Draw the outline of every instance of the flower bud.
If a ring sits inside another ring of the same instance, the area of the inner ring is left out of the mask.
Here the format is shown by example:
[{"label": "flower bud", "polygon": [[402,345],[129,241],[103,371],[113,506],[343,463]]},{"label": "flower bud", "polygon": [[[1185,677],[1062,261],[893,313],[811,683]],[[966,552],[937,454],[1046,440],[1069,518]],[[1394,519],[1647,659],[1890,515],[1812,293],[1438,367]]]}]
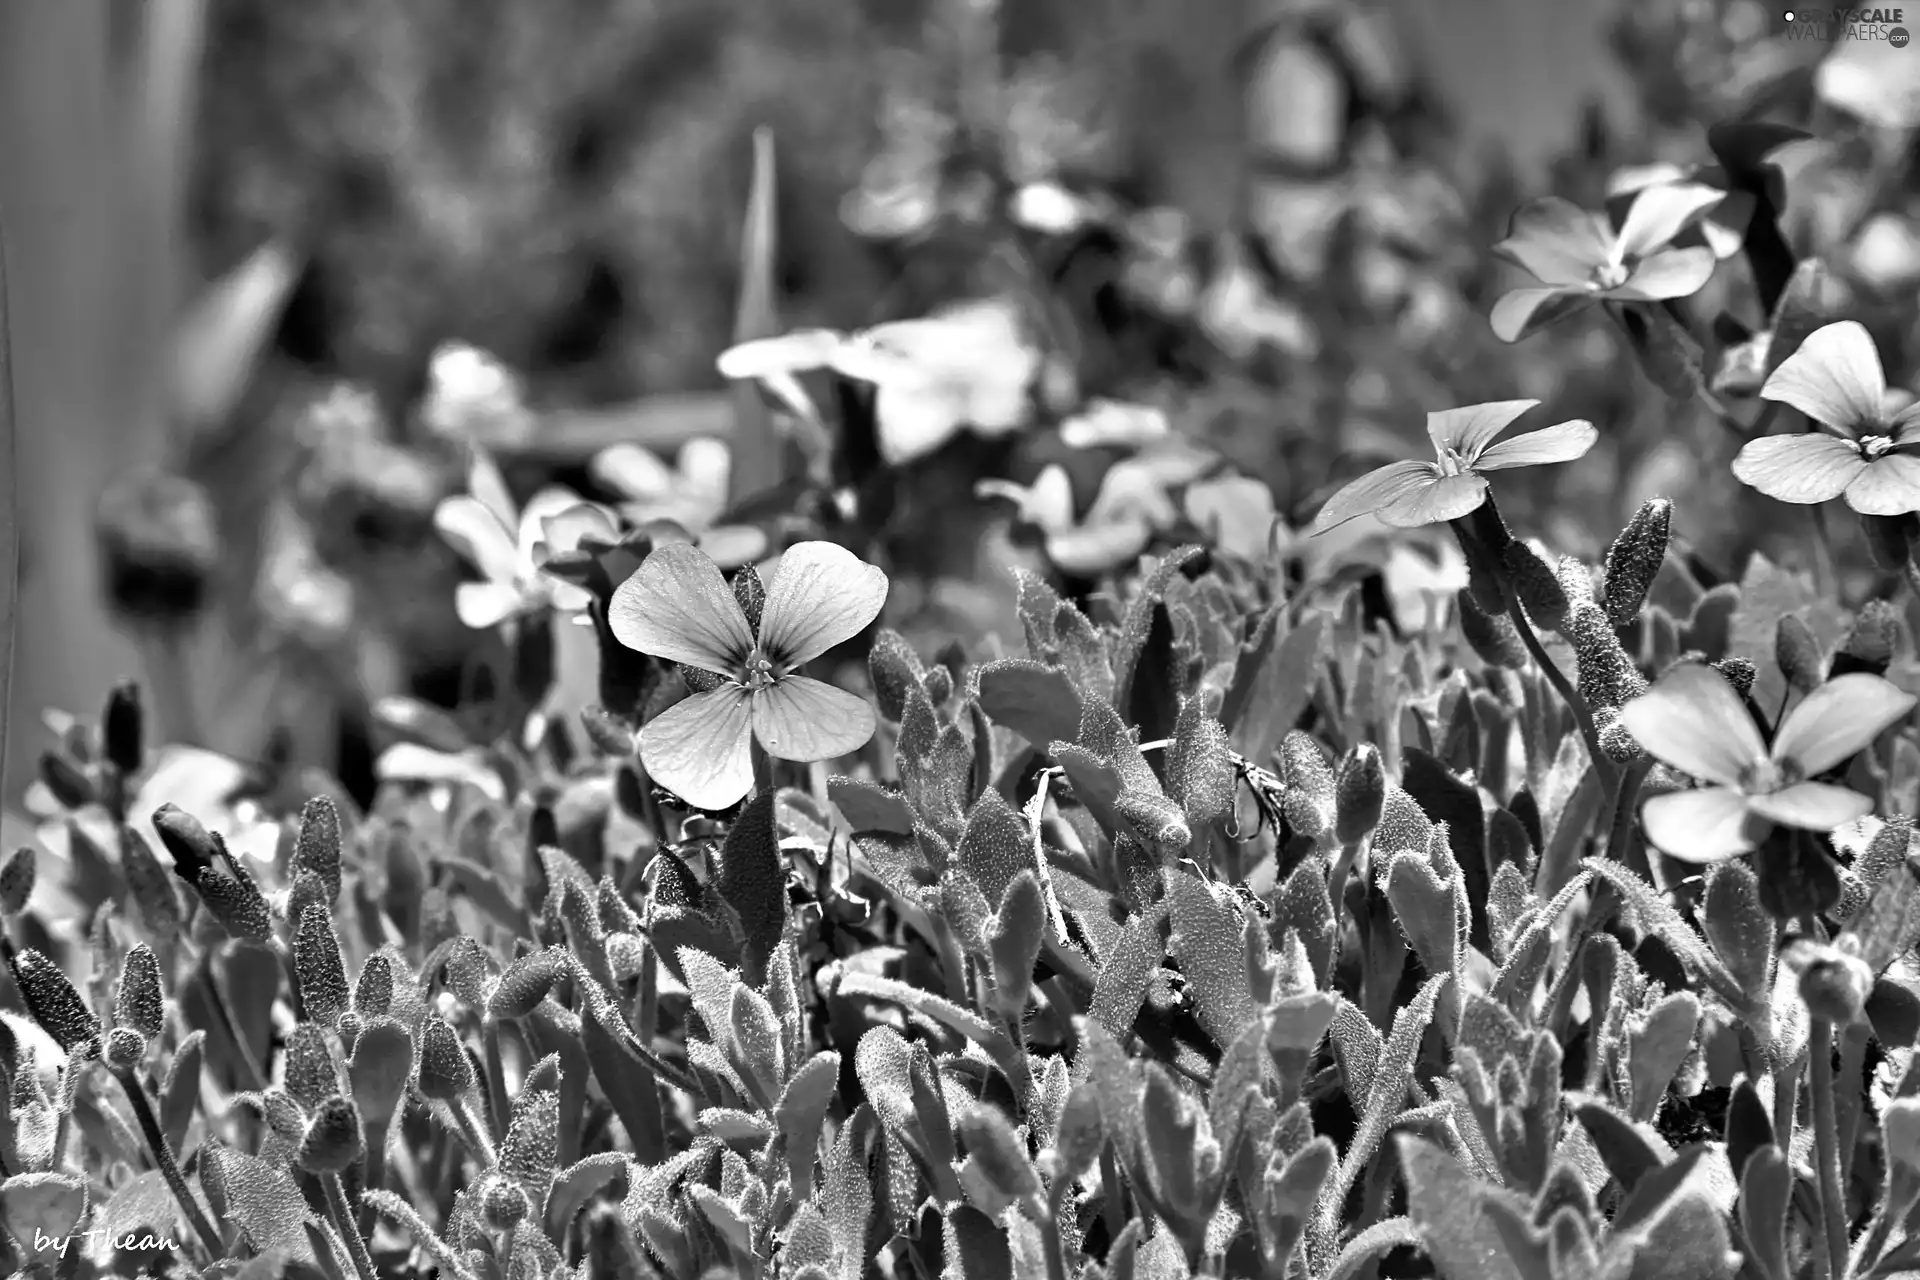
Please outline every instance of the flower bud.
[{"label": "flower bud", "polygon": [[1603,708],[1595,712],[1596,727],[1601,748],[1613,761],[1624,764],[1632,762],[1642,754],[1642,748],[1639,742],[1619,719],[1615,710],[1610,708]]},{"label": "flower bud", "polygon": [[1666,499],[1655,499],[1644,503],[1610,546],[1604,564],[1604,597],[1607,616],[1615,628],[1625,628],[1636,619],[1666,554],[1669,543],[1672,502]]},{"label": "flower bud", "polygon": [[115,1071],[127,1071],[136,1067],[146,1052],[147,1038],[136,1030],[125,1027],[115,1027],[108,1032],[104,1047],[103,1056],[108,1067]]},{"label": "flower bud", "polygon": [[164,1024],[164,1002],[159,965],[155,954],[147,944],[140,943],[131,948],[124,959],[115,997],[114,1018],[119,1025],[132,1028],[145,1038],[159,1036]]},{"label": "flower bud", "polygon": [[1489,666],[1518,670],[1525,667],[1529,655],[1510,618],[1504,614],[1491,614],[1482,610],[1471,591],[1463,590],[1457,594],[1456,603],[1461,632],[1473,652]]},{"label": "flower bud", "polygon": [[270,945],[273,939],[271,911],[258,886],[247,871],[226,857],[223,843],[217,835],[213,838],[222,851],[223,866],[208,867],[199,874],[195,886],[208,911],[232,937]]},{"label": "flower bud", "polygon": [[437,1101],[455,1101],[465,1097],[475,1087],[476,1077],[472,1065],[456,1032],[447,1022],[436,1016],[428,1016],[422,1023],[416,1086],[424,1096]]},{"label": "flower bud", "polygon": [[60,751],[49,750],[42,753],[39,760],[39,777],[61,807],[70,811],[80,809],[98,800],[98,791],[93,782],[76,762]]},{"label": "flower bud", "polygon": [[1791,686],[1803,693],[1809,692],[1823,682],[1826,663],[1818,640],[1806,622],[1794,613],[1779,617],[1776,627],[1774,656],[1778,667]]},{"label": "flower bud", "polygon": [[482,1216],[490,1229],[497,1232],[509,1232],[526,1218],[531,1209],[526,1193],[508,1178],[495,1174],[489,1174],[484,1178],[479,1198]]},{"label": "flower bud", "polygon": [[213,835],[195,818],[172,803],[165,803],[151,817],[152,824],[173,861],[175,872],[190,885],[197,885],[200,872],[214,865],[221,852]]},{"label": "flower bud", "polygon": [[1862,961],[1835,948],[1803,944],[1815,952],[1798,961],[1783,955],[1783,960],[1799,969],[1799,990],[1811,1016],[1828,1021],[1837,1027],[1850,1025],[1862,1019],[1874,979],[1873,971]]},{"label": "flower bud", "polygon": [[1280,772],[1284,789],[1283,808],[1289,825],[1297,835],[1316,839],[1331,829],[1335,815],[1336,788],[1334,775],[1323,750],[1311,735],[1301,730],[1291,730],[1283,738],[1279,754]]},{"label": "flower bud", "polygon": [[546,949],[517,958],[511,962],[493,987],[487,1001],[487,1017],[494,1019],[513,1019],[528,1016],[543,1001],[555,984],[568,974],[569,969],[564,952]]},{"label": "flower bud", "polygon": [[374,952],[366,957],[358,976],[352,1000],[353,1009],[363,1017],[383,1016],[389,1012],[394,991],[394,975],[392,958],[384,952]]},{"label": "flower bud", "polygon": [[1335,837],[1342,846],[1355,845],[1371,834],[1380,821],[1385,795],[1384,765],[1378,748],[1371,743],[1357,744],[1342,763],[1335,783]]},{"label": "flower bud", "polygon": [[102,495],[96,515],[96,541],[103,559],[108,597],[119,612],[132,620],[153,623],[180,623],[197,614],[203,606],[211,577],[221,558],[214,507],[203,486],[183,476],[159,473],[132,477],[115,483]]},{"label": "flower bud", "polygon": [[1569,604],[1566,594],[1554,570],[1526,543],[1516,539],[1507,544],[1503,556],[1507,582],[1535,626],[1557,632],[1564,624]]},{"label": "flower bud", "polygon": [[319,1174],[338,1174],[358,1164],[364,1153],[364,1136],[359,1112],[350,1100],[337,1095],[324,1100],[307,1125],[298,1150],[297,1162],[304,1171]]},{"label": "flower bud", "polygon": [[124,776],[139,773],[143,763],[144,716],[138,683],[123,679],[111,692],[102,716],[101,734],[104,757]]},{"label": "flower bud", "polygon": [[72,1053],[77,1046],[98,1039],[101,1030],[98,1021],[60,967],[38,950],[25,949],[13,958],[12,966],[16,983],[33,1018],[64,1050]]},{"label": "flower bud", "polygon": [[284,1074],[286,1090],[309,1109],[315,1108],[326,1098],[342,1091],[338,1070],[323,1030],[314,1022],[304,1021],[295,1025],[286,1040]]},{"label": "flower bud", "polygon": [[1592,708],[1617,707],[1647,691],[1647,683],[1623,649],[1608,616],[1595,604],[1578,604],[1570,612],[1563,632],[1575,651],[1579,690]]},{"label": "flower bud", "polygon": [[1750,659],[1734,656],[1710,664],[1726,678],[1739,696],[1744,698],[1750,694],[1757,675],[1757,669]]},{"label": "flower bud", "polygon": [[36,856],[32,846],[22,846],[9,855],[0,867],[0,915],[11,919],[25,911],[36,884]]},{"label": "flower bud", "polygon": [[342,847],[342,830],[339,812],[333,801],[325,796],[315,796],[303,806],[293,860],[295,866],[318,876],[326,889],[328,906],[337,901],[341,887]]},{"label": "flower bud", "polygon": [[1884,675],[1890,665],[1900,643],[1901,627],[1898,607],[1886,600],[1872,600],[1863,605],[1839,651],[1831,663],[1830,674],[1834,677],[1857,672]]}]

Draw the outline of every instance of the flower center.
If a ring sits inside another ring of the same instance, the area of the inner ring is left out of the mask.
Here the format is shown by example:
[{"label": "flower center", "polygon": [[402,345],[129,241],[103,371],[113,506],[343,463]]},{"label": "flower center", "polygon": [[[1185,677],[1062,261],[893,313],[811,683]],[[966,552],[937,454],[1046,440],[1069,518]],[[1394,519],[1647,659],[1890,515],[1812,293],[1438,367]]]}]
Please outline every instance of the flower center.
[{"label": "flower center", "polygon": [[1463,474],[1470,469],[1466,458],[1458,451],[1450,447],[1443,447],[1439,450],[1438,467],[1441,476],[1455,476]]},{"label": "flower center", "polygon": [[1895,444],[1893,437],[1882,435],[1868,435],[1860,438],[1857,443],[1857,447],[1863,457],[1870,461],[1880,458],[1891,450]]},{"label": "flower center", "polygon": [[1765,760],[1750,765],[1742,771],[1739,780],[1740,790],[1749,795],[1761,795],[1770,794],[1804,780],[1804,772],[1794,760],[1777,761]]},{"label": "flower center", "polygon": [[758,692],[769,688],[779,679],[779,674],[773,662],[756,647],[748,657],[744,665],[744,683],[750,692]]},{"label": "flower center", "polygon": [[1591,278],[1592,283],[1599,289],[1608,290],[1619,288],[1627,282],[1630,274],[1628,267],[1622,262],[1608,262],[1600,265],[1594,269]]}]

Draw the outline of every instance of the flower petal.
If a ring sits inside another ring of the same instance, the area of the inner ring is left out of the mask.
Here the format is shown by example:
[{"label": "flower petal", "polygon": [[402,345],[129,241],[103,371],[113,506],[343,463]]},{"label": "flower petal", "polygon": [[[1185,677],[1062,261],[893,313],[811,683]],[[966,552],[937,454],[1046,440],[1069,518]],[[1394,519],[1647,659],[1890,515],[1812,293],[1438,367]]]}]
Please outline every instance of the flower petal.
[{"label": "flower petal", "polygon": [[616,491],[626,499],[645,501],[656,500],[672,493],[676,478],[672,469],[652,451],[636,444],[624,443],[611,446],[598,453],[589,463],[590,474],[599,483]]},{"label": "flower petal", "polygon": [[1665,249],[1641,259],[1632,269],[1625,283],[1606,292],[1609,297],[1625,301],[1660,301],[1690,296],[1702,289],[1713,274],[1717,261],[1711,248],[1704,246]]},{"label": "flower petal", "polygon": [[1771,436],[1748,441],[1731,465],[1734,476],[1759,492],[1778,501],[1801,504],[1817,504],[1842,495],[1869,464],[1849,442],[1818,432]]},{"label": "flower petal", "polygon": [[519,573],[519,559],[513,532],[486,504],[469,495],[456,495],[442,500],[435,508],[434,524],[444,539],[491,581],[513,582]]},{"label": "flower petal", "polygon": [[1755,847],[1768,831],[1768,821],[1750,807],[1747,798],[1731,788],[1714,786],[1659,795],[1647,801],[1641,812],[1646,839],[1669,857],[1692,863],[1716,862],[1743,854]]},{"label": "flower petal", "polygon": [[1795,761],[1808,776],[1821,775],[1865,748],[1886,729],[1906,717],[1915,705],[1915,698],[1879,675],[1857,672],[1830,679],[1808,694],[1787,716],[1775,736],[1772,751],[1774,761]]},{"label": "flower petal", "polygon": [[1596,304],[1600,298],[1597,292],[1586,287],[1549,286],[1538,288],[1526,288],[1510,291],[1497,300],[1490,314],[1492,332],[1503,342],[1514,343]]},{"label": "flower petal", "polygon": [[1862,515],[1892,516],[1920,510],[1920,457],[1905,453],[1888,453],[1868,463],[1847,487],[1844,496],[1849,507]]},{"label": "flower petal", "polygon": [[528,502],[522,512],[517,532],[519,561],[523,572],[534,567],[533,555],[535,546],[544,540],[547,523],[582,508],[592,509],[573,491],[557,485],[537,492]]},{"label": "flower petal", "polygon": [[494,627],[524,610],[527,598],[518,587],[510,583],[489,581],[482,583],[459,583],[456,589],[456,612],[462,623],[471,629],[482,630]]},{"label": "flower petal", "polygon": [[751,697],[744,688],[731,684],[690,696],[647,722],[639,732],[640,759],[651,779],[701,810],[722,810],[740,801],[753,786],[751,758]]},{"label": "flower petal", "polygon": [[572,506],[554,515],[541,520],[529,557],[534,567],[541,567],[550,559],[580,550],[583,542],[589,538],[606,545],[615,545],[621,540],[619,526],[614,514],[598,504],[576,501]]},{"label": "flower petal", "polygon": [[1583,457],[1598,440],[1598,431],[1592,424],[1583,420],[1571,420],[1491,444],[1473,465],[1479,472],[1567,462]]},{"label": "flower petal", "polygon": [[1503,430],[1541,402],[1531,398],[1484,403],[1428,413],[1427,432],[1438,456],[1450,451],[1458,454],[1471,465]]},{"label": "flower petal", "polygon": [[506,799],[505,785],[499,775],[479,752],[443,753],[420,744],[401,742],[388,748],[379,755],[374,766],[375,778],[380,781],[470,786],[497,803]]},{"label": "flower petal", "polygon": [[476,448],[471,455],[468,478],[468,493],[492,513],[501,525],[510,530],[516,528],[517,518],[515,508],[503,477],[489,455]]},{"label": "flower petal", "polygon": [[1746,769],[1767,759],[1766,747],[1746,707],[1724,675],[1703,663],[1689,662],[1676,665],[1644,694],[1628,701],[1620,710],[1619,720],[1640,744],[1653,757],[1691,776],[1724,786],[1736,786]]},{"label": "flower petal", "polygon": [[1396,528],[1409,529],[1458,519],[1477,509],[1485,500],[1487,481],[1475,472],[1438,478],[1430,485],[1381,508],[1377,513],[1383,523]]},{"label": "flower petal", "polygon": [[898,467],[932,453],[950,441],[966,424],[967,406],[964,391],[944,382],[924,379],[905,379],[881,384],[874,398],[874,414],[880,451],[885,462]]},{"label": "flower petal", "polygon": [[745,614],[711,557],[692,546],[682,543],[655,547],[632,576],[615,590],[609,608],[609,626],[621,643],[637,651],[723,675],[735,675],[755,642]]},{"label": "flower petal", "polygon": [[804,372],[827,367],[845,340],[841,334],[828,329],[802,329],[777,337],[748,341],[727,349],[718,357],[717,368],[723,377],[734,380],[763,378],[771,375]]},{"label": "flower petal", "polygon": [[1143,517],[1135,516],[1092,525],[1086,525],[1047,535],[1045,546],[1048,557],[1060,572],[1082,577],[1094,578],[1137,559],[1151,543],[1155,532],[1153,525]]},{"label": "flower petal", "polygon": [[878,616],[888,595],[889,581],[883,570],[859,560],[850,550],[829,542],[808,540],[788,548],[768,589],[760,624],[760,642],[763,650],[787,668],[799,667],[858,634]]},{"label": "flower petal", "polygon": [[1748,802],[1753,811],[1780,825],[1827,833],[1871,813],[1875,805],[1869,797],[1844,787],[1816,782],[1802,782],[1769,794],[1751,797]]},{"label": "flower petal", "polygon": [[786,676],[752,698],[751,719],[753,732],[769,755],[782,760],[809,762],[834,759],[857,751],[870,740],[878,723],[869,701],[827,683],[802,676]]},{"label": "flower petal", "polygon": [[1494,251],[1514,262],[1548,285],[1567,285],[1583,283],[1595,269],[1607,261],[1613,242],[1602,218],[1559,197],[1548,197],[1527,203],[1512,216],[1508,237],[1494,246]]},{"label": "flower petal", "polygon": [[731,475],[731,447],[724,441],[711,437],[696,437],[682,446],[677,457],[676,465],[685,483],[702,495],[725,495]]},{"label": "flower petal", "polygon": [[1400,501],[1434,483],[1439,479],[1436,468],[1430,463],[1404,461],[1389,464],[1362,475],[1338,491],[1323,504],[1311,527],[1310,535],[1321,534],[1351,520],[1374,514],[1387,505]]},{"label": "flower petal", "polygon": [[1815,421],[1858,436],[1882,422],[1887,385],[1878,352],[1868,331],[1856,321],[1843,321],[1818,328],[1770,376],[1759,393],[1762,398],[1789,404]]},{"label": "flower petal", "polygon": [[1635,197],[1616,237],[1616,249],[1622,260],[1641,259],[1663,248],[1686,227],[1696,221],[1725,198],[1725,192],[1698,183],[1669,183],[1644,189]]}]

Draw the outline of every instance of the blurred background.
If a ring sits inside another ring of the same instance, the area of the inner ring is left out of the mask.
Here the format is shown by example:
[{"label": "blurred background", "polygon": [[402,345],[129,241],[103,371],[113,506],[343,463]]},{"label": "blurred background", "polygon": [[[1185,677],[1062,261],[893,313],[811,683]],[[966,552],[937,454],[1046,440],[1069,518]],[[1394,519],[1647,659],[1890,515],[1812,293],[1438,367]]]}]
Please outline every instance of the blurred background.
[{"label": "blurred background", "polygon": [[[433,530],[435,504],[465,487],[464,446],[483,442],[520,500],[548,482],[642,507],[689,478],[688,440],[726,440],[725,499],[776,539],[810,527],[809,488],[859,494],[860,545],[893,571],[902,623],[931,638],[1002,631],[1009,557],[1093,580],[1109,565],[1055,563],[1008,533],[1008,503],[979,497],[980,480],[1026,485],[1052,465],[1071,476],[1073,520],[1112,513],[1137,475],[1172,515],[1150,521],[1156,541],[1194,535],[1283,545],[1334,485],[1421,442],[1425,410],[1523,395],[1602,427],[1592,457],[1501,489],[1509,520],[1563,552],[1596,554],[1644,496],[1682,496],[1675,532],[1704,565],[1731,576],[1757,548],[1793,564],[1805,532],[1726,478],[1736,441],[1700,402],[1663,396],[1598,316],[1505,346],[1484,318],[1516,273],[1487,254],[1519,200],[1552,191],[1596,209],[1631,167],[1712,165],[1706,127],[1738,117],[1793,123],[1815,140],[1789,160],[1791,238],[1835,264],[1835,305],[1869,321],[1896,381],[1909,379],[1920,254],[1912,163],[1920,53],[1779,41],[1753,0],[1209,0],[309,0],[10,0],[0,7],[0,202],[11,326],[20,584],[6,796],[35,773],[44,707],[92,716],[116,677],[142,675],[161,730],[244,759],[299,758],[353,775],[366,768],[365,706],[392,691],[455,706],[484,633],[461,624],[452,600],[467,567]],[[735,338],[952,315],[973,307],[937,340],[952,404],[908,420],[839,380],[824,390],[825,463],[774,404],[728,392],[715,359]],[[1761,328],[1745,276],[1724,270],[1694,306]],[[1255,482],[1169,499],[1167,469]]]}]

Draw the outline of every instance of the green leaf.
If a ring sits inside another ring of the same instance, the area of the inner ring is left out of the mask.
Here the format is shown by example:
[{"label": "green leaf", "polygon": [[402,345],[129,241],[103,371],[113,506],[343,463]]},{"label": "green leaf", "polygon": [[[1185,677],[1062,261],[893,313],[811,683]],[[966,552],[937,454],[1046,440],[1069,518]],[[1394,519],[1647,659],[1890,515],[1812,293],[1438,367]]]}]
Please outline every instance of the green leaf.
[{"label": "green leaf", "polygon": [[1704,983],[1743,1016],[1750,1015],[1751,1009],[1741,985],[1707,947],[1702,939],[1669,902],[1625,865],[1592,858],[1583,864],[1588,871],[1612,885],[1640,917],[1645,927],[1659,935],[1682,962],[1695,979]]},{"label": "green leaf", "polygon": [[1596,1100],[1583,1103],[1574,1108],[1574,1114],[1585,1129],[1607,1169],[1624,1194],[1631,1194],[1640,1182],[1667,1163],[1667,1157],[1632,1120],[1602,1102]]},{"label": "green leaf", "polygon": [[4,1208],[5,1220],[17,1239],[25,1245],[42,1236],[55,1241],[66,1241],[76,1230],[88,1207],[88,1189],[84,1178],[59,1173],[17,1173],[0,1184],[0,1207]]},{"label": "green leaf", "polygon": [[559,1171],[555,1178],[548,1200],[546,1218],[548,1237],[558,1243],[564,1239],[573,1222],[600,1191],[628,1174],[632,1159],[628,1152],[615,1150],[590,1155]]},{"label": "green leaf", "polygon": [[1023,870],[1007,887],[988,933],[996,1008],[1010,1022],[1016,1022],[1022,1017],[1031,992],[1034,965],[1040,953],[1046,932],[1046,907],[1037,876],[1031,870]]},{"label": "green leaf", "polygon": [[735,820],[723,846],[717,882],[720,894],[738,915],[746,936],[746,947],[741,957],[742,976],[751,987],[764,983],[767,962],[784,933],[787,906],[785,862],[780,852],[774,820],[774,793],[768,790],[751,800]]},{"label": "green leaf", "polygon": [[1392,857],[1385,878],[1385,891],[1404,933],[1429,976],[1454,976],[1458,971],[1462,960],[1458,924],[1463,903],[1460,876],[1450,876],[1443,882],[1426,853],[1402,853]]},{"label": "green leaf", "polygon": [[[453,1249],[427,1225],[416,1210],[397,1194],[383,1189],[363,1192],[363,1199],[376,1213],[407,1230],[417,1245],[440,1266],[451,1280],[474,1280],[474,1274],[461,1253]],[[301,1253],[310,1257],[303,1235]]]},{"label": "green leaf", "polygon": [[1702,1014],[1699,1000],[1689,992],[1676,992],[1662,999],[1629,1032],[1629,1072],[1631,1083],[1630,1114],[1637,1120],[1652,1121],[1674,1077],[1693,1048],[1694,1034]]},{"label": "green leaf", "polygon": [[1370,1266],[1398,1248],[1425,1248],[1425,1238],[1410,1217],[1397,1217],[1374,1223],[1345,1244],[1326,1280],[1360,1280]]},{"label": "green leaf", "polygon": [[1250,990],[1243,933],[1246,919],[1235,895],[1223,887],[1215,888],[1184,867],[1170,868],[1164,872],[1172,919],[1172,934],[1168,945],[1196,995],[1198,1021],[1217,1044],[1231,1045],[1243,1027],[1256,1018],[1258,1011]]},{"label": "green leaf", "polygon": [[349,1078],[354,1100],[365,1123],[371,1126],[386,1125],[397,1112],[413,1068],[413,1040],[404,1026],[394,1019],[378,1018],[368,1022],[357,1035],[349,1064]]},{"label": "green leaf", "polygon": [[1286,606],[1282,602],[1263,624],[1252,647],[1242,651],[1222,712],[1234,750],[1247,759],[1266,760],[1309,705],[1317,680],[1329,614],[1313,611],[1292,631],[1282,631],[1278,621]]},{"label": "green leaf", "polygon": [[291,1257],[313,1260],[305,1227],[309,1214],[306,1202],[291,1174],[268,1161],[225,1147],[217,1149],[218,1176],[227,1200],[225,1217],[230,1217],[257,1250],[283,1250]]},{"label": "green leaf", "polygon": [[1161,927],[1162,913],[1157,910],[1131,915],[1099,967],[1090,1013],[1091,1018],[1118,1040],[1128,1036],[1164,954]]},{"label": "green leaf", "polygon": [[999,1108],[982,1104],[960,1116],[959,1130],[967,1150],[967,1161],[977,1168],[999,1195],[1016,1204],[1024,1204],[1037,1200],[1041,1193],[1041,1183],[1021,1140]]},{"label": "green leaf", "polygon": [[956,861],[972,878],[991,904],[1001,901],[1012,883],[1023,871],[1037,870],[1033,836],[1025,821],[997,790],[990,788],[980,796],[969,812],[956,855]]},{"label": "green leaf", "polygon": [[899,793],[885,789],[872,782],[840,776],[828,778],[828,796],[856,835],[878,832],[909,837],[914,832],[914,814],[905,797]]},{"label": "green leaf", "polygon": [[1183,806],[1188,822],[1197,828],[1226,818],[1233,809],[1236,775],[1225,728],[1206,711],[1205,701],[1196,694],[1182,706],[1167,759],[1168,792]]},{"label": "green leaf", "polygon": [[1330,1138],[1319,1136],[1288,1157],[1276,1176],[1269,1171],[1264,1193],[1257,1202],[1268,1246],[1276,1263],[1274,1273],[1285,1275],[1287,1264],[1297,1250],[1312,1219],[1315,1207],[1329,1178],[1335,1173],[1338,1163],[1337,1151]]},{"label": "green leaf", "polygon": [[1142,1118],[1147,1157],[1153,1171],[1155,1197],[1174,1219],[1170,1224],[1186,1241],[1204,1234],[1224,1185],[1219,1177],[1222,1153],[1209,1132],[1205,1114],[1196,1102],[1183,1093],[1167,1071],[1154,1062],[1146,1065],[1146,1095]]},{"label": "green leaf", "polygon": [[1407,1193],[1408,1215],[1418,1226],[1442,1280],[1537,1280],[1519,1272],[1500,1234],[1481,1207],[1484,1190],[1441,1146],[1407,1133],[1397,1137]]},{"label": "green leaf", "polygon": [[790,1078],[775,1110],[776,1118],[784,1138],[791,1183],[797,1200],[804,1202],[810,1198],[816,1157],[828,1107],[836,1096],[840,1059],[839,1053],[829,1051],[816,1054],[796,1070]]},{"label": "green leaf", "polygon": [[1753,1262],[1767,1280],[1789,1280],[1792,1275],[1787,1252],[1787,1228],[1791,1215],[1791,1200],[1794,1175],[1780,1149],[1770,1143],[1755,1149],[1738,1172],[1741,1190],[1737,1206],[1742,1235]]},{"label": "green leaf", "polygon": [[1269,930],[1270,942],[1277,947],[1290,930],[1298,937],[1307,952],[1317,986],[1324,987],[1329,984],[1334,961],[1337,930],[1325,859],[1315,856],[1303,860],[1274,891]]},{"label": "green leaf", "polygon": [[835,990],[839,996],[850,998],[864,996],[872,999],[890,1001],[928,1017],[967,1037],[983,1048],[1023,1099],[1030,1091],[1032,1083],[1031,1072],[1025,1056],[1006,1035],[994,1029],[976,1014],[938,996],[896,980],[863,973],[846,973]]},{"label": "green leaf", "polygon": [[158,1119],[171,1149],[177,1152],[182,1150],[192,1119],[199,1105],[206,1033],[195,1029],[175,1049],[160,1090]]},{"label": "green leaf", "polygon": [[1214,1072],[1209,1092],[1209,1122],[1220,1148],[1223,1166],[1230,1169],[1235,1165],[1248,1109],[1264,1091],[1269,1061],[1267,1019],[1257,1016],[1227,1048]]},{"label": "green leaf", "polygon": [[944,1255],[943,1280],[1005,1280],[1015,1274],[1007,1233],[993,1218],[971,1206],[962,1205],[953,1207],[944,1217]]},{"label": "green leaf", "polygon": [[654,1137],[663,1131],[664,1123],[659,1088],[652,1069],[629,1044],[630,1034],[611,1003],[597,1000],[580,1016],[581,1040],[591,1070],[605,1096],[640,1151],[654,1149]]},{"label": "green leaf", "polygon": [[1728,860],[1715,865],[1708,873],[1703,903],[1699,915],[1702,929],[1713,950],[1746,998],[1749,1009],[1765,1010],[1771,981],[1775,944],[1775,923],[1761,905],[1758,879],[1744,861]]},{"label": "green leaf", "polygon": [[1065,670],[1029,659],[1007,658],[984,664],[975,670],[976,694],[979,704],[993,721],[1017,732],[1043,754],[1056,741],[1073,741],[1077,736],[1082,717],[1082,696]]}]

